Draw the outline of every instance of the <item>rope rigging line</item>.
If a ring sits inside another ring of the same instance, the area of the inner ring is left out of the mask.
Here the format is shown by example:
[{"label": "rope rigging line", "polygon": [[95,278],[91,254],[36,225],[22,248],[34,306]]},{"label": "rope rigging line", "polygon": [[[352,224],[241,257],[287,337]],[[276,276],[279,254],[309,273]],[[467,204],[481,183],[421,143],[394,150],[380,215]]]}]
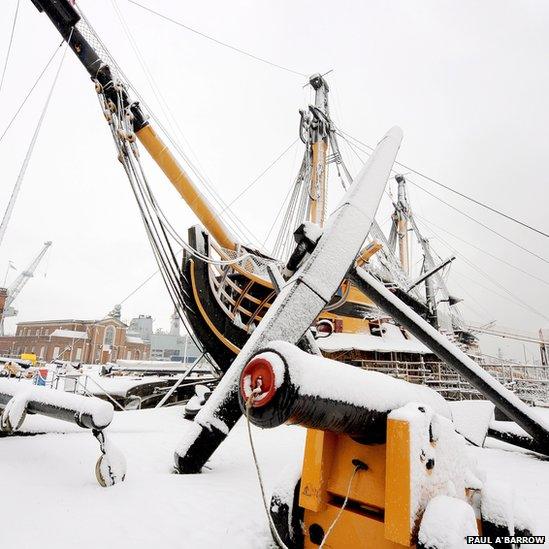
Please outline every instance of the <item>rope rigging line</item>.
[{"label": "rope rigging line", "polygon": [[[129,150],[124,150],[119,147],[119,154],[130,162],[128,167],[132,172],[133,176],[139,183],[140,192],[144,203],[147,208],[152,208],[163,231],[167,231],[179,245],[196,258],[207,263],[222,266],[235,264],[243,261],[252,255],[249,253],[245,253],[234,259],[221,261],[214,260],[207,256],[200,254],[185,241],[171,224],[158,204],[147,180],[135,143],[131,143]],[[121,118],[123,127],[122,133],[126,135],[133,135],[133,127],[129,126],[126,117]],[[118,112],[122,112],[120,92],[119,99]],[[113,136],[118,141],[116,134],[113,129]],[[122,142],[126,145],[126,140]],[[136,163],[138,168],[134,167]]]},{"label": "rope rigging line", "polygon": [[429,227],[430,223],[422,219],[422,223],[432,232],[436,235],[436,237],[450,249],[454,253],[462,258],[472,269],[476,271],[492,283],[501,289],[506,293],[518,304],[544,319],[549,321],[549,316],[547,316],[529,304],[509,290],[509,289],[480,268],[477,264],[469,259],[463,252],[459,251],[444,239],[431,227]]},{"label": "rope rigging line", "polygon": [[225,42],[219,40],[172,18],[154,10],[133,0],[128,0],[128,2],[137,6],[159,17],[198,35],[199,35],[219,45],[223,46],[256,60],[296,75],[306,78],[306,74],[278,64],[253,54],[240,48],[231,45]]},{"label": "rope rigging line", "polygon": [[159,273],[159,269],[157,269],[150,275],[131,292],[123,299],[118,303],[121,305],[124,303],[129,299],[136,293],[155,276]]},{"label": "rope rigging line", "polygon": [[[165,216],[149,186],[145,172],[141,163],[133,126],[131,109],[123,109],[122,92],[125,86],[119,82],[114,83],[117,93],[117,105],[109,105],[100,87],[98,87],[98,97],[102,110],[105,114],[115,145],[119,159],[123,166],[139,209],[155,260],[171,301],[188,334],[199,349],[204,349],[196,338],[188,322],[187,316],[186,293],[182,286],[182,281],[186,279],[176,256],[183,251],[174,252],[171,238],[190,254],[202,261],[224,265],[241,262],[253,254],[246,253],[233,260],[225,261],[216,261],[199,253],[191,247],[181,238]],[[137,288],[127,296],[125,300],[133,295],[157,273],[153,273]],[[211,357],[207,356],[207,360],[214,366]]]},{"label": "rope rigging line", "polygon": [[[97,34],[88,20],[80,7],[78,7],[78,11],[82,19],[77,23],[77,27],[94,42],[105,57],[105,61],[114,69],[125,84],[136,96],[172,146],[195,176],[200,181],[215,203],[221,208],[225,207],[225,202],[216,189],[209,180],[190,159],[179,143],[166,128],[162,122],[140,93],[117,63]],[[231,210],[227,208],[226,213],[225,222],[239,235],[242,240],[255,240],[261,245],[254,235],[249,232],[241,223]],[[174,123],[183,139],[187,144],[192,154],[196,157],[188,141],[181,130],[176,118],[171,114]],[[218,214],[214,212],[217,218],[220,218]],[[150,78],[154,81],[149,70]],[[171,112],[169,108],[166,103],[168,111]]]},{"label": "rope rigging line", "polygon": [[[396,161],[395,163],[405,169],[459,196],[488,210],[503,217],[508,220],[524,227],[542,236],[549,238],[549,234],[522,221],[496,208],[454,189],[407,165],[401,162]],[[355,141],[372,151],[375,149],[367,144],[361,141],[341,129],[340,131]]]},{"label": "rope rigging line", "polygon": [[1,92],[4,82],[7,68],[11,52],[16,25],[18,17],[19,10],[20,4],[20,0],[17,0],[16,8],[15,9],[13,21],[11,29],[8,47],[6,57],[2,71],[2,74],[0,80],[0,92]]},{"label": "rope rigging line", "polygon": [[220,213],[221,216],[225,211],[228,208],[241,198],[245,193],[249,190],[271,169],[288,153],[298,141],[298,137],[292,141],[292,142],[254,179],[238,194],[234,197]]},{"label": "rope rigging line", "polygon": [[59,76],[72,35],[72,31],[66,43],[61,60],[59,64],[40,116],[24,159],[11,195],[2,220],[0,224],[0,246],[4,237],[8,223],[12,214],[15,204],[18,195],[39,134],[54,90]]},{"label": "rope rigging line", "polygon": [[[160,272],[171,301],[187,332],[197,347],[197,348],[202,349],[201,345],[188,325],[185,316],[181,310],[184,305],[184,301],[178,281],[174,275],[176,271],[181,278],[183,276],[177,263],[174,265],[169,265],[169,257],[166,253],[164,246],[154,235],[151,227],[153,219],[150,216],[150,211],[140,199],[144,197],[143,189],[138,189],[137,186],[138,177],[137,172],[126,160],[129,158],[126,141],[121,143],[114,128],[113,124],[109,124],[114,140],[133,192],[137,201],[151,247]],[[208,356],[207,360],[211,362]]]},{"label": "rope rigging line", "polygon": [[[178,133],[180,138],[184,141],[190,152],[194,157],[197,163],[203,171],[199,160],[190,143],[186,138],[179,124],[156,81],[145,60],[135,40],[118,4],[117,0],[111,0],[111,3],[126,36],[145,75],[151,89],[171,129],[174,134]],[[253,237],[250,239],[250,234],[246,235],[239,225],[240,221],[234,216],[233,212],[229,210],[228,215],[230,218],[228,223],[231,227],[243,240],[247,239],[253,240]],[[208,180],[204,175],[199,175],[199,180]],[[152,113],[151,109],[147,106],[145,102],[140,98],[143,104]],[[224,207],[225,212],[229,207]],[[213,187],[212,182],[208,183]],[[137,91],[132,87],[135,93]],[[223,205],[225,203],[220,199]],[[220,216],[216,213],[216,217]],[[236,220],[236,225],[233,221]],[[140,96],[136,93],[139,98]]]},{"label": "rope rigging line", "polygon": [[[466,213],[429,191],[411,179],[407,178],[406,180],[424,192],[462,215],[508,242],[519,248],[529,254],[546,263],[549,263],[549,260],[541,256],[506,236]],[[369,154],[369,152],[362,150],[355,145],[356,148],[365,154]],[[340,133],[338,134],[345,140],[345,136]],[[397,173],[395,170],[391,170],[392,172]],[[349,141],[346,142],[351,145]]]},{"label": "rope rigging line", "polygon": [[3,132],[0,136],[0,144],[20,113],[23,107],[38,84],[57,54],[64,42],[63,40],[56,48],[48,60],[46,64],[35,80],[33,84],[27,93],[7,125]]},{"label": "rope rigging line", "polygon": [[288,199],[294,188],[294,182],[292,181],[280,207],[275,218],[268,231],[263,241],[263,245],[265,245],[271,234],[285,206]]},{"label": "rope rigging line", "polygon": [[486,255],[534,279],[546,285],[549,285],[549,281],[543,279],[513,264],[490,252],[479,247],[472,242],[464,239],[442,227],[434,223],[430,220],[425,220],[425,218],[415,212],[414,216],[420,219],[425,222],[428,221],[429,225],[430,225],[439,229],[458,240],[476,249]]},{"label": "rope rigging line", "polygon": [[252,391],[245,404],[245,413],[248,437],[259,484],[263,506],[266,513],[271,532],[277,544],[280,549],[289,549],[280,537],[278,531],[270,514],[267,502],[266,493],[260,467],[256,452],[251,429],[250,410],[255,395],[261,392],[261,387],[255,387]]},{"label": "rope rigging line", "polygon": [[[178,124],[162,95],[136,44],[117,4],[116,0],[111,0],[114,9],[139,61],[153,91],[164,113],[169,121],[171,117],[179,130],[179,133],[184,137]],[[228,210],[230,212],[230,206],[237,200],[277,163],[295,143],[297,139],[291,144],[258,176],[238,195],[228,204],[223,204],[223,210],[215,216],[218,217]],[[173,236],[177,238],[182,246],[188,248],[187,244],[179,236],[173,227],[168,221],[163,212],[161,212],[171,231]],[[213,262],[210,258],[204,257],[200,257],[204,261]],[[229,264],[233,261],[227,262],[215,262],[218,264]],[[192,249],[187,250],[196,256],[196,251]],[[136,158],[142,172],[143,172],[139,158]],[[252,240],[256,239],[252,234]],[[244,235],[244,239],[249,238]],[[242,261],[243,257],[238,260]],[[105,49],[105,45],[101,46]],[[165,104],[165,109],[162,104]]]},{"label": "rope rigging line", "polygon": [[505,236],[482,222],[471,216],[432,193],[414,181],[409,180],[413,185],[432,197],[479,225],[500,237],[501,238],[540,260],[548,264],[549,264],[549,260],[541,256],[522,245]]}]

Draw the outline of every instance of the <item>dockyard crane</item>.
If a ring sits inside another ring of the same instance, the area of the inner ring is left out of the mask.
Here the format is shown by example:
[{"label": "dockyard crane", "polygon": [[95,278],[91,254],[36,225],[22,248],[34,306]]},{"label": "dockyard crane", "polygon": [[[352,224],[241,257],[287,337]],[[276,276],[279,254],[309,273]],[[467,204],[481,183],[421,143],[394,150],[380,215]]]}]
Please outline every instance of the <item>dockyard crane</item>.
[{"label": "dockyard crane", "polygon": [[28,269],[22,271],[7,291],[7,297],[3,313],[0,319],[0,335],[4,335],[4,319],[7,317],[15,316],[18,312],[11,306],[22,290],[30,278],[32,278],[36,269],[48,250],[52,243],[52,241],[46,241],[43,247],[37,256],[33,260],[27,268]]}]

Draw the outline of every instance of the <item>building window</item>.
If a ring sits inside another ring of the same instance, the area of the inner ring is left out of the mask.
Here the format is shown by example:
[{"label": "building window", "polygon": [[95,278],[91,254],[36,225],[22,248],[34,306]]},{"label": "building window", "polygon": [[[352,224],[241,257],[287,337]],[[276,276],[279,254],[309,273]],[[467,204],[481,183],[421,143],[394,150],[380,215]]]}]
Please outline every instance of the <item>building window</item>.
[{"label": "building window", "polygon": [[60,358],[58,356],[60,352],[60,349],[57,345],[55,348],[54,346],[53,357],[52,357],[55,361],[55,359]]},{"label": "building window", "polygon": [[103,344],[110,347],[114,344],[115,332],[115,328],[112,326],[107,326],[105,330]]},{"label": "building window", "polygon": [[82,352],[82,347],[81,349],[80,347],[76,349],[76,355],[75,360],[79,361],[81,360]]},{"label": "building window", "polygon": [[38,356],[42,359],[46,358],[45,357],[45,346],[42,346],[40,350],[40,355]]}]

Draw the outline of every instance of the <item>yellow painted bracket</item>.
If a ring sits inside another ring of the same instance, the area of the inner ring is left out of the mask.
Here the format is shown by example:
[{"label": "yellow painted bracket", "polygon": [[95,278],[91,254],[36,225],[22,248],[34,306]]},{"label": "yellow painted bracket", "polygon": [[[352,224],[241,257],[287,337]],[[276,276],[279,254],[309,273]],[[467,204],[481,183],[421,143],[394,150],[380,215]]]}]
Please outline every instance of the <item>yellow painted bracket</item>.
[{"label": "yellow painted bracket", "polygon": [[387,424],[386,463],[385,492],[385,538],[405,546],[410,546],[412,541],[412,527],[410,515],[411,511],[411,481],[410,458],[410,424],[403,420],[388,419]]}]

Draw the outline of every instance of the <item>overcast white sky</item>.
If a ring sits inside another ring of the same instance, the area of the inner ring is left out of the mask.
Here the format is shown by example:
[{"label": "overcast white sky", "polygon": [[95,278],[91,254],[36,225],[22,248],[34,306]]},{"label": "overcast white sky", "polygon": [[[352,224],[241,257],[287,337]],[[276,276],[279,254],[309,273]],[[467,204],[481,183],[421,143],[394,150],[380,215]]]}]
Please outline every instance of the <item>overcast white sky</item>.
[{"label": "overcast white sky", "polygon": [[[332,92],[332,115],[341,129],[372,145],[395,123],[405,130],[399,161],[547,231],[548,177],[544,166],[548,150],[549,44],[549,6],[546,1],[452,0],[327,2],[238,0],[203,2],[143,0],[147,5],[223,41],[306,74],[334,70],[328,77]],[[0,253],[0,275],[3,281],[8,259],[22,270],[47,239],[54,242],[50,254],[17,300],[18,319],[101,318],[156,269],[130,189],[116,157],[89,78],[75,57],[69,51]],[[229,202],[297,137],[298,110],[310,100],[303,78],[240,55],[152,15],[124,0],[117,0],[124,17],[200,165],[224,200]],[[501,325],[532,331],[549,326],[548,320],[517,303],[507,290],[549,318],[548,287],[441,231],[436,225],[548,281],[549,266],[479,227],[411,185],[409,192],[420,226],[424,217],[435,225],[422,227],[442,257],[451,254],[444,240],[466,257],[456,260],[449,282],[453,293],[466,299],[463,310],[474,321],[498,320]],[[46,16],[38,13],[29,0],[21,0],[19,19],[0,102],[0,134],[60,39]],[[279,163],[231,208],[262,242],[296,172],[302,151],[297,144]],[[3,213],[54,74],[56,61],[32,96],[19,119],[0,144],[0,209]],[[79,4],[124,70],[160,116],[161,111],[109,0],[81,0]],[[412,176],[426,188],[543,257],[549,257],[548,241]],[[158,327],[168,327],[171,306],[159,276],[123,304],[123,318],[151,313]],[[158,171],[148,162],[151,183],[174,225],[184,234],[195,219]],[[16,0],[4,0],[0,9],[0,63],[4,62]],[[343,152],[355,172],[359,162],[344,143]],[[485,343],[489,352],[512,345],[500,341]],[[385,222],[389,213],[385,204],[378,221]],[[18,274],[11,270],[8,283]]]}]

